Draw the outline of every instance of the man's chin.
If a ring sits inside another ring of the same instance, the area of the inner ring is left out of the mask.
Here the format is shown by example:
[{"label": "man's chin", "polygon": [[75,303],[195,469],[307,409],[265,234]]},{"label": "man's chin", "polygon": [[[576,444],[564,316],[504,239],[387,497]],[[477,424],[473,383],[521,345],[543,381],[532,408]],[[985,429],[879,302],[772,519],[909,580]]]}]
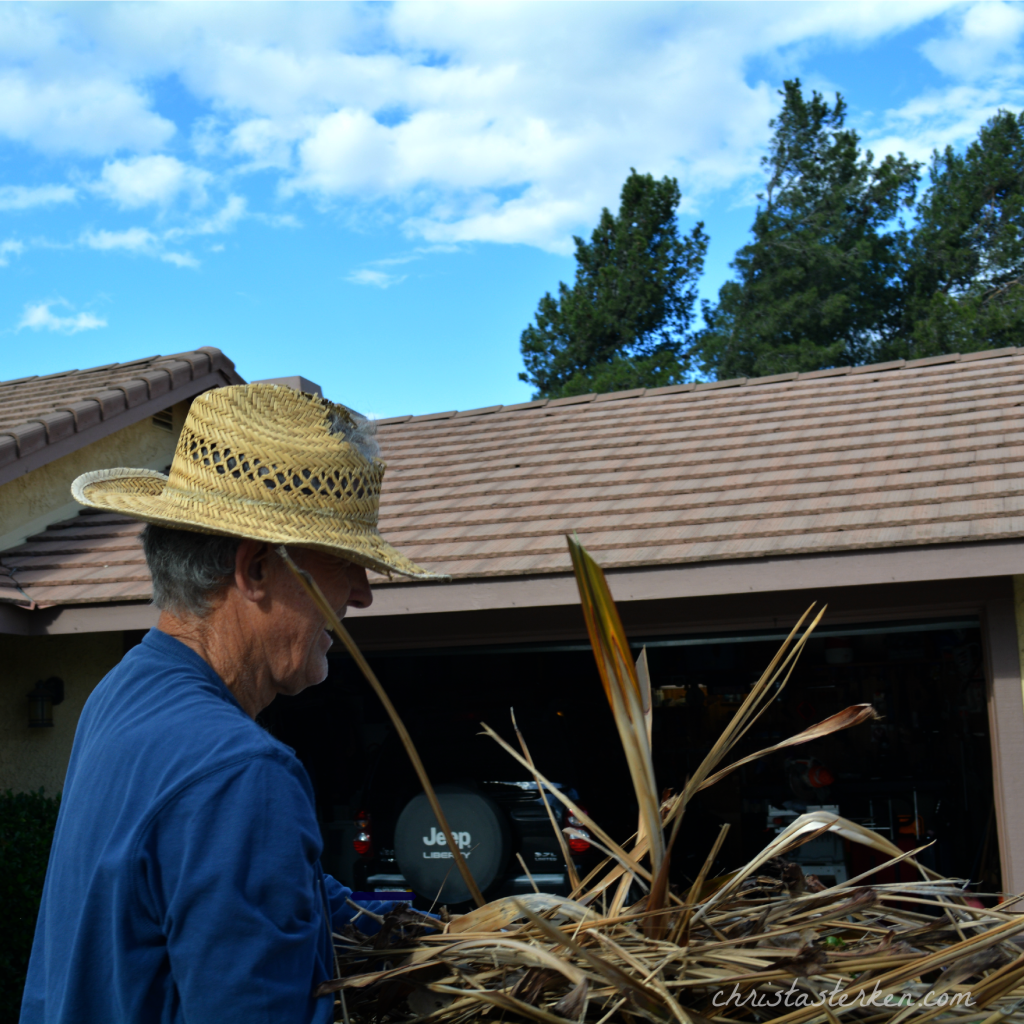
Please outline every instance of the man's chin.
[{"label": "man's chin", "polygon": [[302,679],[293,681],[286,687],[281,687],[278,692],[290,696],[294,696],[311,687],[319,685],[326,680],[328,673],[326,666],[322,672],[317,672],[310,670]]},{"label": "man's chin", "polygon": [[325,654],[320,657],[319,664],[315,661],[310,666],[310,671],[307,675],[308,682],[307,685],[318,685],[327,679],[329,672],[329,665]]}]

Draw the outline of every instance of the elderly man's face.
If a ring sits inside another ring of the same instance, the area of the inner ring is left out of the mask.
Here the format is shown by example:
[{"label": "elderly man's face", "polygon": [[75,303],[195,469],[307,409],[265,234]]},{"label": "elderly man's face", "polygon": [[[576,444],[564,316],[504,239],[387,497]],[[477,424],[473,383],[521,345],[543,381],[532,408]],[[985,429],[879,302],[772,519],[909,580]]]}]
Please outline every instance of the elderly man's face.
[{"label": "elderly man's face", "polygon": [[[211,665],[248,714],[254,717],[280,694],[292,695],[323,681],[328,674],[327,653],[333,642],[323,617],[299,581],[271,545],[254,540],[242,540],[237,549],[234,574],[219,592],[207,616],[179,615],[166,609],[161,614],[157,628],[190,647]],[[288,550],[298,567],[310,573],[340,619],[350,607],[366,608],[373,602],[365,569],[338,557],[296,547]]]},{"label": "elderly man's face", "polygon": [[[299,582],[276,553],[269,551],[253,569],[265,574],[266,597],[261,603],[257,622],[262,658],[269,671],[271,685],[277,693],[294,694],[323,681],[328,673],[327,653],[334,640],[327,631],[325,620]],[[335,556],[300,548],[290,548],[289,552],[298,566],[311,574],[339,617],[343,617],[349,607],[367,608],[373,601],[365,569]]]}]

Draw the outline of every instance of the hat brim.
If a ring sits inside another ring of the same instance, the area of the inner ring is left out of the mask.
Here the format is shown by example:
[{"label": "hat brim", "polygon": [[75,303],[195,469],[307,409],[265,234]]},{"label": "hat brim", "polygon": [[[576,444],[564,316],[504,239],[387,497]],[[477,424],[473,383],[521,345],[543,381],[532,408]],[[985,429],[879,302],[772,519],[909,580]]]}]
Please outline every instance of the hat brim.
[{"label": "hat brim", "polygon": [[341,557],[385,575],[395,573],[419,580],[450,580],[448,575],[428,571],[408,558],[381,537],[375,526],[318,509],[292,510],[274,504],[193,491],[169,493],[168,476],[152,470],[120,468],[85,473],[72,483],[72,496],[83,505],[165,527],[309,548]]}]

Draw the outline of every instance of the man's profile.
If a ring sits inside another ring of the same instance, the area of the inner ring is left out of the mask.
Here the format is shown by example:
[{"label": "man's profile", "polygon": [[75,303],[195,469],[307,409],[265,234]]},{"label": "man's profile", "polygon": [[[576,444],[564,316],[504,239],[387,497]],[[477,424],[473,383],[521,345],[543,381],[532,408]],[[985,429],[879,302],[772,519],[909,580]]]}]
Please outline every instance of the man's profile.
[{"label": "man's profile", "polygon": [[330,641],[323,618],[274,548],[284,544],[294,561],[313,576],[339,616],[372,601],[366,569],[437,579],[385,542],[376,529],[383,466],[368,422],[341,406],[278,385],[258,384],[212,390],[194,400],[167,477],[149,470],[107,469],[77,478],[72,493],[84,505],[145,520],[144,546],[160,616],[158,625],[99,683],[84,709],[77,729],[42,899],[21,1013],[21,1024],[113,1024],[117,1022],[324,1022],[332,1020],[333,998],[313,998],[315,986],[334,976],[331,932],[352,922],[369,933],[375,925],[348,900],[351,892],[320,869],[321,842],[309,778],[294,753],[253,721],[278,694],[295,694],[325,679]]}]

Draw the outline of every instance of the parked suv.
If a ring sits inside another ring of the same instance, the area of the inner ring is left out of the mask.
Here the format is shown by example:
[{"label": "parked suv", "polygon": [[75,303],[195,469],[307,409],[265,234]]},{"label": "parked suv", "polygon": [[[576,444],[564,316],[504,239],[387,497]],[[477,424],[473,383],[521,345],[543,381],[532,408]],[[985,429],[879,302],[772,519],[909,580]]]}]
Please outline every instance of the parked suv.
[{"label": "parked suv", "polygon": [[[403,715],[454,834],[481,891],[489,898],[533,891],[535,883],[542,892],[568,895],[565,861],[533,776],[480,730],[482,721],[493,724],[509,742],[517,743],[508,714],[507,690],[478,685],[458,690],[450,685],[443,700],[423,690],[418,705],[407,695]],[[409,888],[429,902],[459,904],[470,898],[408,756],[394,730],[388,727],[369,754],[364,775],[350,806],[357,809],[353,847],[359,857],[352,870],[354,888],[370,891]],[[572,783],[575,741],[558,706],[520,690],[517,717],[543,776],[560,782],[557,788],[578,803]],[[583,828],[550,793],[547,798],[559,827]],[[572,859],[588,860],[589,842],[579,837],[570,843]]]},{"label": "parked suv", "polygon": [[[435,788],[454,837],[480,889],[490,898],[533,891],[534,885],[541,891],[568,896],[570,888],[563,855],[535,781],[514,780],[440,784]],[[356,870],[356,885],[369,891],[408,888],[429,901],[452,905],[466,901],[471,895],[456,867],[424,792],[412,797],[397,814],[375,813],[371,801],[356,818],[357,835],[352,844],[361,858]],[[560,828],[573,827],[574,835],[565,840],[575,863],[591,849],[582,823],[549,794],[547,799]],[[559,784],[558,788],[576,803],[577,792]]]}]

